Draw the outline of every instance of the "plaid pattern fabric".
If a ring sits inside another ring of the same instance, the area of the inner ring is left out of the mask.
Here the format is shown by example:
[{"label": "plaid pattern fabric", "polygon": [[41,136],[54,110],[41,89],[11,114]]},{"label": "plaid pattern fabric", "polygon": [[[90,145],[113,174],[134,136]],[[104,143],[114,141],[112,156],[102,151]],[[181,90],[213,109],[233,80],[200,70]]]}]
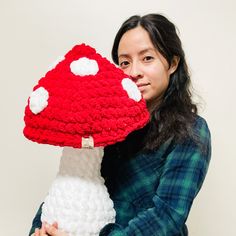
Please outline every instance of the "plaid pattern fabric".
[{"label": "plaid pattern fabric", "polygon": [[[203,118],[198,117],[193,131],[199,136],[202,146],[196,145],[192,140],[187,140],[181,144],[174,144],[170,139],[157,150],[149,153],[137,152],[133,156],[128,152],[128,156],[122,155],[119,151],[118,145],[105,149],[105,155],[102,166],[102,174],[105,179],[107,188],[114,203],[116,214],[116,223],[107,225],[100,231],[100,236],[129,236],[133,235],[142,236],[175,236],[188,235],[185,223],[193,201],[202,186],[208,167],[211,155],[211,148],[210,133],[207,124]],[[41,208],[40,208],[33,222],[31,233],[33,232],[35,227],[40,227],[40,223]],[[127,150],[132,150],[132,143],[128,143]],[[137,139],[133,141],[137,145]]]}]

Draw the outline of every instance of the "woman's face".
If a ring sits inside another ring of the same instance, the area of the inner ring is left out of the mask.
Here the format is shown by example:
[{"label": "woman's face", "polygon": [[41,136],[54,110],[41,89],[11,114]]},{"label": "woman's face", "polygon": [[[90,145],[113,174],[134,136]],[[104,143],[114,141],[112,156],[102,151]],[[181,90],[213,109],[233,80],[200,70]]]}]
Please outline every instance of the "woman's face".
[{"label": "woman's face", "polygon": [[169,68],[168,62],[166,60],[153,45],[149,36],[146,30],[140,26],[137,27],[126,32],[122,37],[119,44],[118,51],[118,59],[120,68],[128,75],[131,77],[138,87],[143,96],[146,101],[148,106],[156,104],[159,104],[168,86],[171,73],[177,68],[173,65]]}]

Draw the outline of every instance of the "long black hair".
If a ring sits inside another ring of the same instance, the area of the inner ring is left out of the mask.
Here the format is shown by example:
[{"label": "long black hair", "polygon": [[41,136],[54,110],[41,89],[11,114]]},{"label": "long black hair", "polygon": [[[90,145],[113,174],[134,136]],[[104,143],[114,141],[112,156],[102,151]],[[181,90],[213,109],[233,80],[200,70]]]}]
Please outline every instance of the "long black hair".
[{"label": "long black hair", "polygon": [[118,49],[120,41],[124,33],[139,26],[143,27],[147,31],[154,46],[164,57],[170,66],[175,55],[179,58],[179,63],[175,72],[170,77],[170,82],[161,102],[154,110],[151,115],[151,119],[148,125],[148,131],[145,138],[144,149],[149,150],[153,150],[157,148],[166,141],[171,138],[176,142],[181,142],[187,138],[191,138],[197,141],[197,139],[192,132],[192,128],[197,112],[197,106],[193,103],[190,88],[190,76],[187,64],[185,58],[185,54],[183,50],[181,41],[177,33],[175,25],[164,16],[159,14],[149,14],[141,17],[137,15],[131,17],[122,24],[115,38],[112,50],[112,58],[115,63],[118,64]]}]

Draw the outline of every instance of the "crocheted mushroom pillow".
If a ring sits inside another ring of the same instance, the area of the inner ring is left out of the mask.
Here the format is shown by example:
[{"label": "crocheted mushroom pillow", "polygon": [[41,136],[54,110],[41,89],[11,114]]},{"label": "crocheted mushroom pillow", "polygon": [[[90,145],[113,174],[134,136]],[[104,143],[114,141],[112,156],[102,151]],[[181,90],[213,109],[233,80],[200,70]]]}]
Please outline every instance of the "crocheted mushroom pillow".
[{"label": "crocheted mushroom pillow", "polygon": [[107,224],[115,222],[115,211],[102,177],[100,172],[104,146],[123,140],[129,133],[144,126],[149,121],[149,113],[138,89],[134,82],[118,68],[104,58],[88,45],[82,44],[74,47],[40,79],[29,98],[25,111],[25,123],[24,134],[28,139],[40,143],[63,146],[63,150],[58,173],[45,199],[42,209],[41,220],[50,223],[57,222],[59,229],[66,231],[69,236],[98,236],[101,229]]}]

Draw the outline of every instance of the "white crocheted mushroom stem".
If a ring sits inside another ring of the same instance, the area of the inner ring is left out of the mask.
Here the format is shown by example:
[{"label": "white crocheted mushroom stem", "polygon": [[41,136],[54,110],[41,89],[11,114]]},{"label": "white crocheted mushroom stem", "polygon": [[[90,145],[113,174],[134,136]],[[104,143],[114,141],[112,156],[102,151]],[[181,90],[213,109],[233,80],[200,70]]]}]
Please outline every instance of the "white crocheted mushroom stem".
[{"label": "white crocheted mushroom stem", "polygon": [[109,196],[106,186],[100,172],[103,155],[103,148],[83,149],[78,149],[67,147],[63,149],[60,165],[59,172],[53,183],[42,208],[41,220],[49,223],[58,222],[59,228],[67,232],[69,236],[98,236],[101,229],[108,223],[114,223],[115,219],[115,212],[112,201]]}]

